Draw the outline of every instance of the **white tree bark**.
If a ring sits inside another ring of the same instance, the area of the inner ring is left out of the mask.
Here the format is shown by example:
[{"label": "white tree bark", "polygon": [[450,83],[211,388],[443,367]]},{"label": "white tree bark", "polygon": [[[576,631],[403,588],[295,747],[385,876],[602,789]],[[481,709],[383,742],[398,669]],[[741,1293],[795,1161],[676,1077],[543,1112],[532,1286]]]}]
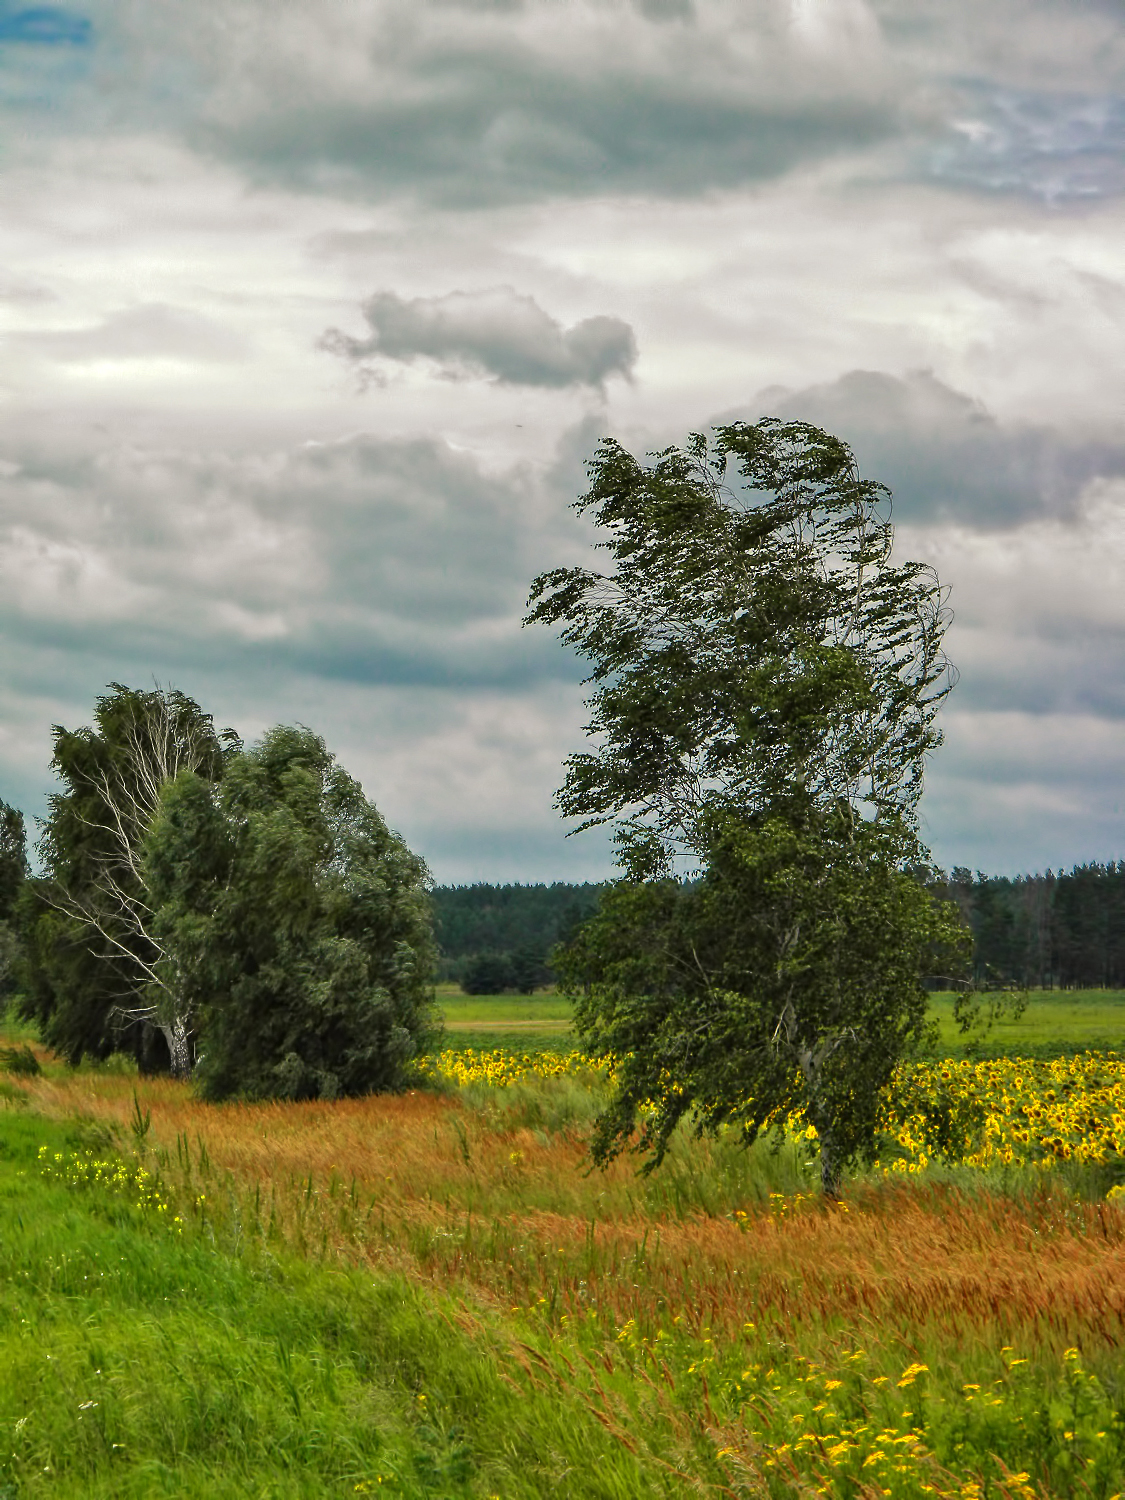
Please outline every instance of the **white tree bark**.
[{"label": "white tree bark", "polygon": [[193,1068],[192,1008],[176,962],[155,933],[143,868],[144,841],[158,813],[162,789],[183,771],[196,771],[215,751],[214,733],[198,717],[178,712],[182,702],[174,691],[160,688],[148,698],[147,712],[133,722],[126,736],[124,751],[85,778],[85,784],[102,801],[104,821],[83,820],[92,831],[102,835],[101,852],[93,856],[94,876],[82,894],[74,894],[56,881],[46,887],[46,899],[56,910],[89,926],[101,937],[130,1000],[145,996],[141,1003],[123,1004],[116,1009],[123,1022],[144,1021],[160,1029],[168,1045],[173,1077],[188,1078]]}]

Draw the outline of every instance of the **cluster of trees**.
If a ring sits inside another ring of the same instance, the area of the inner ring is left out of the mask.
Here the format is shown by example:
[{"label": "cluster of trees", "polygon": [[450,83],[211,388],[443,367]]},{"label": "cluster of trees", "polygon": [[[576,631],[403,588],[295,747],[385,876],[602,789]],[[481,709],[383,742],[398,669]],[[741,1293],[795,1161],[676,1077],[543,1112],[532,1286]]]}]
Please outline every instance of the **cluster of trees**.
[{"label": "cluster of trees", "polygon": [[973,935],[973,970],[978,981],[997,979],[1029,988],[1125,988],[1125,862],[1076,866],[1072,871],[1009,878],[991,877],[958,867],[944,884],[943,894],[956,903]]},{"label": "cluster of trees", "polygon": [[114,683],[97,704],[92,727],[55,730],[53,767],[64,788],[53,795],[38,848],[43,873],[20,879],[15,905],[22,950],[22,1012],[38,1023],[44,1041],[72,1062],[129,1049],[145,1069],[195,1076],[205,1096],[331,1097],[400,1085],[410,1060],[433,1036],[432,977],[435,956],[425,866],[394,833],[313,731],[280,725],[246,748],[230,730],[220,733],[195,701],[174,690],[139,691]]},{"label": "cluster of trees", "polygon": [[445,957],[468,989],[535,988],[551,953],[589,1053],[617,1059],[615,1094],[594,1128],[593,1158],[602,1164],[629,1146],[657,1165],[681,1120],[704,1132],[732,1127],[747,1144],[791,1110],[803,1109],[816,1129],[822,1185],[834,1194],[846,1165],[875,1153],[880,1094],[902,1057],[928,1039],[926,980],[962,985],[958,1012],[967,1027],[982,1009],[971,973],[1038,981],[1121,983],[1123,867],[1098,867],[1022,882],[932,878],[916,817],[927,755],[941,742],[935,715],[955,679],[941,647],[948,616],[938,578],[919,562],[893,563],[888,490],[862,476],[846,443],[805,423],[727,423],[642,463],[611,439],[598,446],[578,509],[593,520],[608,569],[558,568],[534,581],[526,623],[548,623],[589,664],[591,748],[570,757],[556,805],[582,827],[611,825],[622,877],[607,887],[469,887],[430,894],[427,872],[310,730],[278,726],[249,749],[179,692],[111,687],[86,730],[55,729],[54,767],[61,781],[38,848],[43,873],[28,877],[19,814],[0,808],[0,982],[9,984],[14,926],[22,947],[24,1014],[38,1019],[45,1041],[72,1060],[129,1046],[143,1066],[194,1074],[207,1096],[316,1097],[394,1087],[433,1033],[434,907]]},{"label": "cluster of trees", "polygon": [[468,994],[493,994],[511,990],[528,994],[556,978],[548,960],[556,945],[566,941],[596,909],[603,887],[597,884],[558,884],[485,884],[435,888],[432,893],[436,938],[440,949],[438,977],[458,981]]}]

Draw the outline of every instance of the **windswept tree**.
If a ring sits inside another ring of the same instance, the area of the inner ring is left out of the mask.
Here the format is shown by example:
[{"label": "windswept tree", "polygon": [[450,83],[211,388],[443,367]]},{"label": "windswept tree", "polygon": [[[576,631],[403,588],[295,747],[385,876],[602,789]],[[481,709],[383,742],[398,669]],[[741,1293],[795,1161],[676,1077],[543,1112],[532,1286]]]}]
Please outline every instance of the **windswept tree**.
[{"label": "windswept tree", "polygon": [[55,726],[52,766],[65,788],[52,796],[39,847],[44,875],[33,882],[28,938],[30,989],[25,1009],[39,1020],[45,1041],[76,1063],[86,1053],[101,1057],[130,1037],[139,1055],[151,1056],[147,1040],[153,1029],[163,1037],[172,1074],[186,1078],[194,1064],[195,1005],[179,963],[163,939],[145,869],[146,847],[167,786],[185,773],[216,782],[238,741],[230,730],[218,735],[211,719],[194,700],[173,688],[133,689],[114,682],[96,704],[93,726],[72,730]]},{"label": "windswept tree", "polygon": [[926,1024],[922,973],[960,961],[965,939],[952,907],[935,902],[910,872],[925,859],[916,821],[926,756],[941,742],[935,716],[954,679],[941,645],[947,618],[944,592],[929,566],[891,561],[890,492],[862,476],[847,444],[806,423],[726,424],[643,465],[612,439],[602,443],[589,467],[591,485],[576,507],[592,516],[611,567],[557,569],[534,581],[527,620],[561,627],[561,639],[591,664],[590,749],[571,756],[557,805],[583,827],[611,824],[625,876],[562,957],[564,978],[578,1002],[576,1025],[589,1051],[618,1058],[617,1092],[595,1133],[594,1158],[605,1162],[631,1141],[657,1163],[685,1115],[704,1131],[733,1123],[748,1143],[788,1109],[803,1107],[818,1131],[822,1181],[834,1193],[845,1165],[873,1149],[878,1094]]}]

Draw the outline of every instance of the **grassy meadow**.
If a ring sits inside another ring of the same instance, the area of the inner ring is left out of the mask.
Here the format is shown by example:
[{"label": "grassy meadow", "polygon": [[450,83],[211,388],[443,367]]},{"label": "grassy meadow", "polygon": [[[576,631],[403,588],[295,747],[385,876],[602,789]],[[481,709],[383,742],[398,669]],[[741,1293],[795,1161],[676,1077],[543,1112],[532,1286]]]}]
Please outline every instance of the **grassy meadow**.
[{"label": "grassy meadow", "polygon": [[[931,1013],[938,1022],[942,1055],[961,1056],[966,1054],[1027,1056],[1052,1055],[1084,1049],[1125,1051],[1125,992],[1100,990],[1068,991],[1030,991],[1027,1008],[1019,1019],[998,1019],[984,1036],[962,1037],[953,1018],[954,997],[950,992],[931,996]],[[562,996],[541,991],[531,996],[465,996],[455,984],[438,986],[438,999],[451,1046],[516,1046],[536,1039],[559,1046],[569,1043],[570,1006]]]},{"label": "grassy meadow", "polygon": [[[839,1208],[822,1203],[796,1129],[777,1146],[679,1138],[664,1169],[644,1178],[629,1159],[590,1173],[583,1142],[607,1083],[572,1054],[557,996],[446,1002],[448,1051],[412,1093],[330,1103],[203,1105],[172,1080],[139,1078],[124,1062],[69,1071],[32,1044],[43,1071],[0,1073],[0,1495],[121,1496],[765,1496],[1115,1497],[1125,1491],[1125,1234],[1125,1067],[1107,1056],[1051,1062],[1079,1008],[1111,1040],[1125,997],[1065,996],[1028,1010],[1041,1060],[994,1064],[968,1059],[926,1065],[965,1106],[966,1146],[958,1162],[925,1151],[917,1084],[893,1117],[881,1166],[853,1177]],[[514,1034],[519,1055],[493,1043]]]}]

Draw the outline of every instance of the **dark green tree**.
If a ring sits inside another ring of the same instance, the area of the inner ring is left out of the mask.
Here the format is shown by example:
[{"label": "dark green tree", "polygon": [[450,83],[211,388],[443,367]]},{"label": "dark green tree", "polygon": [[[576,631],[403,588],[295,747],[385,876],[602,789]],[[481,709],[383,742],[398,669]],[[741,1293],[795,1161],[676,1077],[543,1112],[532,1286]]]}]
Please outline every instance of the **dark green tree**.
[{"label": "dark green tree", "polygon": [[28,871],[25,824],[22,812],[0,799],[0,921],[8,922],[12,920]]},{"label": "dark green tree", "polygon": [[435,1023],[431,983],[434,954],[425,865],[387,825],[357,783],[338,766],[320,738],[307,729],[279,727],[268,732],[257,746],[233,758],[217,787],[189,774],[167,787],[146,847],[145,876],[156,906],[159,937],[192,994],[200,1016],[201,1054],[196,1076],[205,1097],[325,1098],[401,1087],[411,1062],[433,1039]]},{"label": "dark green tree", "polygon": [[467,961],[460,984],[462,991],[468,995],[499,995],[514,985],[512,965],[507,955],[495,953],[476,954]]},{"label": "dark green tree", "polygon": [[578,510],[593,514],[611,570],[559,569],[533,583],[528,620],[561,626],[562,640],[592,664],[591,750],[570,757],[557,805],[584,826],[612,824],[625,878],[562,958],[581,1038],[594,1055],[631,1056],[595,1138],[595,1158],[604,1162],[631,1140],[656,1163],[685,1114],[706,1131],[733,1120],[748,1143],[778,1112],[802,1105],[818,1130],[823,1184],[834,1192],[846,1163],[873,1150],[878,1095],[900,1057],[924,1032],[926,1002],[921,979],[935,952],[964,944],[952,905],[936,902],[910,872],[926,858],[916,830],[925,756],[941,741],[934,717],[953,680],[942,650],[944,594],[933,571],[919,563],[892,564],[888,490],[861,477],[847,444],[805,423],[730,423],[642,464],[611,439],[598,448]]},{"label": "dark green tree", "polygon": [[19,810],[0,800],[0,1015],[7,1006],[16,983],[19,949],[17,910],[28,873],[24,817]]},{"label": "dark green tree", "polygon": [[519,994],[530,995],[539,987],[550,984],[553,977],[542,950],[530,945],[526,945],[515,950],[510,957],[512,986]]},{"label": "dark green tree", "polygon": [[[129,1046],[143,1065],[168,1065],[176,1076],[187,1076],[193,1064],[194,1024],[190,998],[156,928],[154,903],[143,870],[144,849],[165,788],[186,770],[207,781],[218,780],[238,740],[229,730],[221,736],[197,702],[175,689],[136,690],[114,682],[96,704],[93,726],[70,730],[55,725],[52,767],[64,788],[53,795],[38,849],[45,874],[30,882],[23,902],[28,984],[24,1013],[38,1021],[44,1041],[75,1064],[86,1054],[98,1057]],[[154,1037],[162,1038],[161,1054],[154,1055]]]}]

